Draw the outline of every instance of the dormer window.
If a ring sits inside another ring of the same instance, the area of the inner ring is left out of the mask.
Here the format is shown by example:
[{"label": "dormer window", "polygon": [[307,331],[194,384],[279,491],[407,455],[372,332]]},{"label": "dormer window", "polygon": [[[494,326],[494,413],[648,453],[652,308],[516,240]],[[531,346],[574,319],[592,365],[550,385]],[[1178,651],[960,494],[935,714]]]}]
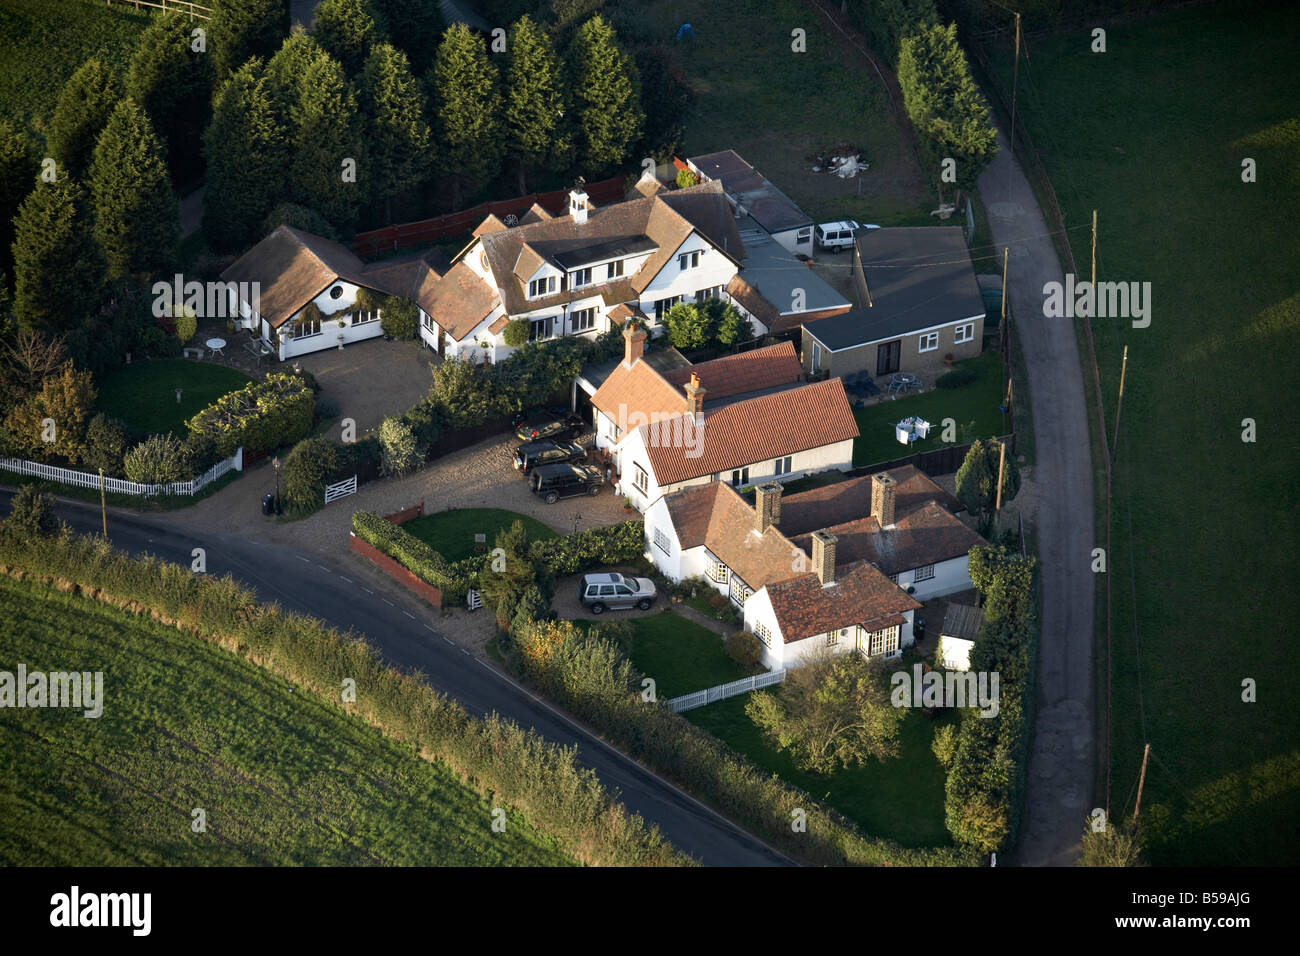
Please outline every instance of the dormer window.
[{"label": "dormer window", "polygon": [[528,298],[536,298],[556,291],[556,277],[553,275],[532,280],[529,284]]},{"label": "dormer window", "polygon": [[615,279],[624,275],[624,264],[623,260],[618,260],[608,264],[607,269],[607,279]]},{"label": "dormer window", "polygon": [[575,270],[571,275],[571,288],[579,288],[591,284],[591,267]]},{"label": "dormer window", "polygon": [[700,256],[700,250],[681,254],[678,257],[679,269],[684,270],[698,267]]}]

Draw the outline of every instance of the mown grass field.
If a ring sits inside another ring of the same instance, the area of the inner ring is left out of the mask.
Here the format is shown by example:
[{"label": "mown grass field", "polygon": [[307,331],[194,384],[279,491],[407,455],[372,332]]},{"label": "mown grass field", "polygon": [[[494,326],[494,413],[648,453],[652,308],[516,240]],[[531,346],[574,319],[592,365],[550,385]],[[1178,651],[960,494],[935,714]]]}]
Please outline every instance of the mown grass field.
[{"label": "mown grass field", "polygon": [[485,541],[479,548],[489,550],[493,548],[498,532],[509,529],[517,519],[522,522],[529,541],[557,538],[557,532],[535,518],[502,509],[466,508],[427,514],[403,524],[403,529],[439,551],[448,562],[458,561],[477,553],[475,535],[481,533],[486,536]]},{"label": "mown grass field", "polygon": [[[1151,859],[1158,864],[1293,864],[1300,854],[1300,723],[1296,719],[1300,666],[1294,651],[1300,451],[1295,345],[1300,327],[1300,238],[1294,226],[1300,191],[1300,85],[1294,63],[1300,8],[1228,2],[1111,25],[1106,54],[1089,53],[1087,31],[1032,41],[1030,66],[1021,65],[1020,108],[1062,202],[1067,228],[1099,215],[1098,279],[1152,282],[1152,324],[1140,330],[1123,320],[1092,320],[1110,441],[1114,430],[1122,348],[1128,345],[1128,367],[1113,488],[1111,574],[1113,643],[1110,790],[1112,812],[1131,812],[1145,742],[1153,747],[1141,808]],[[1070,232],[1076,262],[1088,269],[1088,230]],[[1258,681],[1258,702],[1242,702],[1246,679]],[[1243,159],[1256,161],[1257,182],[1242,182]],[[1012,61],[1007,53],[997,66],[1008,89]],[[1257,441],[1242,441],[1245,418],[1256,423]]]},{"label": "mown grass field", "polygon": [[720,635],[673,612],[666,611],[629,620],[635,635],[624,650],[641,673],[655,680],[657,696],[663,700],[740,679],[746,675],[726,653]]},{"label": "mown grass field", "polygon": [[[817,221],[846,218],[890,225],[931,223],[931,190],[925,185],[913,152],[906,147],[881,78],[840,37],[822,14],[797,0],[744,0],[703,4],[689,0],[632,0],[620,3],[612,21],[625,33],[641,33],[672,46],[675,60],[698,91],[697,105],[687,120],[681,158],[732,148]],[[870,167],[861,182],[812,171],[812,155],[844,141],[857,146]],[[806,31],[806,53],[793,52],[791,32],[796,28]],[[691,23],[696,39],[672,42],[682,23]]]},{"label": "mown grass field", "polygon": [[[949,417],[956,423],[958,443],[1003,435],[1007,428],[1006,417],[999,410],[1006,388],[1000,354],[993,346],[978,357],[955,363],[953,368],[973,368],[979,376],[972,384],[954,389],[937,389],[852,410],[860,433],[854,442],[853,463],[854,468],[904,457],[910,454],[937,449],[948,444],[942,440],[942,421]],[[932,426],[927,438],[905,447],[896,440],[895,426],[899,421],[913,416],[922,418]],[[974,422],[968,437],[963,437],[960,430]]]},{"label": "mown grass field", "polygon": [[873,761],[866,766],[840,770],[827,776],[800,772],[786,755],[774,749],[743,712],[749,695],[742,695],[682,713],[682,716],[718,737],[766,772],[773,773],[840,811],[871,835],[891,839],[909,848],[947,846],[952,842],[944,824],[945,773],[930,749],[936,723],[915,710],[909,711],[900,734],[900,757],[883,763]]},{"label": "mown grass field", "polygon": [[[120,419],[131,431],[150,434],[169,432],[182,439],[187,433],[186,422],[221,396],[241,388],[253,380],[240,371],[216,364],[176,359],[141,362],[120,368],[98,384],[97,408],[105,414]],[[176,388],[182,389],[181,402],[176,401]]]},{"label": "mown grass field", "polygon": [[[492,807],[443,767],[425,762],[370,727],[210,643],[111,607],[34,584],[0,576],[0,666],[11,671],[22,661],[30,671],[104,671],[104,710],[97,720],[67,709],[0,710],[0,863],[7,865],[123,866],[136,865],[570,865],[549,836],[537,831],[517,812],[507,811],[505,833],[491,832]],[[191,831],[193,809],[205,810],[207,832]]]},{"label": "mown grass field", "polygon": [[97,56],[123,73],[139,36],[150,21],[150,13],[121,4],[108,5],[94,0],[0,0],[0,113],[0,118],[31,128],[43,136],[65,81],[88,59]]}]

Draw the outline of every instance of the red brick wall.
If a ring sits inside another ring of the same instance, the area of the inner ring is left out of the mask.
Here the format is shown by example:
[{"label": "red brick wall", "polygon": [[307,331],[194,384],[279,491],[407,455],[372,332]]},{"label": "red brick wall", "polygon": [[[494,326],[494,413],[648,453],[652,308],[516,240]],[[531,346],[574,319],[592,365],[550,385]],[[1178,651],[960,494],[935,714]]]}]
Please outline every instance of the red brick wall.
[{"label": "red brick wall", "polygon": [[385,519],[395,524],[400,525],[410,520],[424,515],[424,503],[422,499],[421,501],[414,505],[385,516]]},{"label": "red brick wall", "polygon": [[383,553],[352,532],[349,539],[350,549],[372,563],[396,581],[435,607],[442,607],[442,592],[423,581],[396,561]]}]

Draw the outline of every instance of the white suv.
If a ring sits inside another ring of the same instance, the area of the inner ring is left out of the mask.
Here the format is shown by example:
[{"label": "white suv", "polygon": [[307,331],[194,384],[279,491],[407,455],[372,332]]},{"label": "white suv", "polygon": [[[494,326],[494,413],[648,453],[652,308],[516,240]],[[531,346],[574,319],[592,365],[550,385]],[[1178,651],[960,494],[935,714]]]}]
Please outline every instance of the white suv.
[{"label": "white suv", "polygon": [[854,220],[841,221],[824,223],[817,225],[815,231],[815,245],[819,248],[836,252],[853,247],[854,232],[860,228],[873,229],[881,228],[877,225],[862,225]]},{"label": "white suv", "polygon": [[581,605],[587,608],[594,614],[602,614],[606,609],[635,608],[642,610],[650,608],[656,596],[656,589],[653,581],[647,578],[638,578],[610,572],[584,575],[578,584],[578,598]]}]

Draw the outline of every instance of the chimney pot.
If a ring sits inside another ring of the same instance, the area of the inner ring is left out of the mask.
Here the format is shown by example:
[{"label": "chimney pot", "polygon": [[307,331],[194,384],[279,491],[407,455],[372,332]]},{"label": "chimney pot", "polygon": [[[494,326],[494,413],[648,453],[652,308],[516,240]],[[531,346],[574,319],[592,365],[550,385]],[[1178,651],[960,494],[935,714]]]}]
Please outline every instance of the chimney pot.
[{"label": "chimney pot", "polygon": [[624,328],[623,335],[625,342],[625,352],[623,364],[629,367],[643,356],[645,340],[647,336],[645,330],[637,326],[632,325],[630,319],[628,326]]},{"label": "chimney pot", "polygon": [[692,372],[689,383],[685,388],[690,414],[698,420],[702,418],[703,410],[704,396],[707,390],[701,385],[697,374]]}]

